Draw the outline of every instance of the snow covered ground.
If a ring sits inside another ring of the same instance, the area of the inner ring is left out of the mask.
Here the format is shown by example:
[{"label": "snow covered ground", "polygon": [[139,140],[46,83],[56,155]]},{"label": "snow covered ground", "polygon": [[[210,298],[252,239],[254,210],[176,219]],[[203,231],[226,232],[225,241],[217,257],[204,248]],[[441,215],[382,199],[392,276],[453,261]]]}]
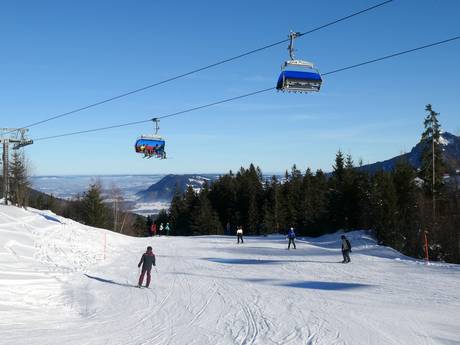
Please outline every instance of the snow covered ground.
[{"label": "snow covered ground", "polygon": [[[286,241],[282,236],[246,238],[244,245],[236,245],[233,238],[214,236],[205,237],[136,239],[81,225],[48,212],[0,206],[0,344],[38,345],[71,344],[136,344],[351,344],[460,344],[460,266],[444,264],[427,265],[403,256],[391,249],[379,246],[364,232],[354,232],[349,236],[353,245],[352,264],[341,264],[338,234],[299,241],[297,250],[286,250]],[[157,256],[158,272],[154,272],[151,289],[134,288],[138,274],[137,263],[146,245],[152,245]],[[107,246],[104,259],[104,240]]]}]

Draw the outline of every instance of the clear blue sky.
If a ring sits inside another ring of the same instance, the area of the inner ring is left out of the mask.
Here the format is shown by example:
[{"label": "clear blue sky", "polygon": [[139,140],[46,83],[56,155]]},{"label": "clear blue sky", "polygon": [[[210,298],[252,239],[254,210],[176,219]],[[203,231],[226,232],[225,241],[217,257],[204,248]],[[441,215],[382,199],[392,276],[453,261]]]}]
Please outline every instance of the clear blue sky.
[{"label": "clear blue sky", "polygon": [[[134,153],[133,145],[138,135],[151,132],[151,125],[141,125],[39,142],[25,149],[35,174],[82,174],[224,172],[254,162],[265,172],[281,172],[296,163],[298,167],[329,170],[338,149],[368,163],[389,158],[408,150],[419,140],[427,102],[440,112],[443,129],[458,134],[460,130],[460,40],[444,45],[326,77],[320,93],[306,95],[271,92],[162,121],[161,132],[167,141],[168,160],[147,160]],[[275,1],[82,1],[3,1],[0,6],[0,127],[18,127],[143,86],[284,38],[291,30],[304,31],[372,5],[380,1],[301,1],[292,3]],[[388,5],[297,40],[297,57],[313,61],[322,72],[447,38],[460,35],[460,0],[396,0]],[[282,63],[287,57],[286,45],[282,45],[168,84],[33,128],[29,131],[32,138],[145,119],[257,90],[274,86]]]}]

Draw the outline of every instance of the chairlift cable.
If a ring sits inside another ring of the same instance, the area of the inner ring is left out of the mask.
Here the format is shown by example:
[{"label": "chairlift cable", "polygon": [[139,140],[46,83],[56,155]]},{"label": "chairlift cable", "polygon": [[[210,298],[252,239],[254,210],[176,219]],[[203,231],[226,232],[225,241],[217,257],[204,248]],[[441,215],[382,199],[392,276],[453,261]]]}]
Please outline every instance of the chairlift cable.
[{"label": "chairlift cable", "polygon": [[448,39],[436,42],[415,48],[396,53],[385,56],[360,63],[342,68],[338,69],[328,72],[322,74],[322,76],[324,76],[332,74],[351,69],[365,65],[384,60],[391,58],[409,53],[442,44],[456,40],[460,39],[460,36],[456,36]]},{"label": "chairlift cable", "polygon": [[[237,96],[206,104],[204,105],[191,108],[165,115],[152,118],[145,120],[138,121],[104,127],[91,129],[51,136],[34,139],[34,141],[46,140],[50,139],[63,137],[92,132],[100,131],[134,125],[149,122],[153,119],[163,119],[206,108],[225,103],[244,98],[263,93],[275,89],[275,87],[272,87],[260,90]],[[456,36],[451,38],[403,51],[381,57],[345,67],[333,70],[322,74],[324,76],[333,74],[352,69],[366,65],[406,54],[442,44],[460,39],[460,36]]]},{"label": "chairlift cable", "polygon": [[100,131],[133,125],[150,122],[154,119],[162,119],[194,111],[206,108],[236,100],[248,97],[275,89],[275,87],[271,87],[266,89],[260,90],[237,96],[207,104],[187,109],[169,114],[161,116],[157,116],[154,118],[121,124],[92,129],[91,129],[51,136],[34,139],[34,141],[44,140],[62,137],[80,134],[93,132]]},{"label": "chairlift cable", "polygon": [[[261,51],[271,48],[289,41],[289,38],[288,38],[251,50],[247,51],[235,56],[189,71],[146,86],[111,97],[85,106],[38,121],[20,128],[29,128],[35,126],[80,112],[106,103],[138,93],[157,86],[171,82],[214,67],[236,60]],[[394,0],[388,0],[338,19],[302,33],[299,33],[299,36],[307,35],[333,25],[385,5],[393,1]]]}]

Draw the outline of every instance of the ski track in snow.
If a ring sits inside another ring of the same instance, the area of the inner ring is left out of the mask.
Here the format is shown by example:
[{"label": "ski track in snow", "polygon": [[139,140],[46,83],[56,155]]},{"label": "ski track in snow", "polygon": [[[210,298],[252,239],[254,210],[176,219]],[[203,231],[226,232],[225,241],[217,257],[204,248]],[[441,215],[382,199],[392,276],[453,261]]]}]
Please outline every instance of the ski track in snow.
[{"label": "ski track in snow", "polygon": [[[297,250],[286,250],[286,240],[280,236],[246,238],[244,244],[237,245],[234,238],[225,236],[133,238],[85,226],[45,211],[29,210],[0,206],[0,344],[74,345],[171,345],[193,344],[197,345],[254,344],[274,345],[295,344],[318,345],[400,344],[405,345],[460,344],[460,266],[439,263],[427,265],[404,256],[390,248],[377,246],[366,232],[354,232],[349,235],[353,245],[352,264],[340,264],[339,235],[329,235],[314,239],[297,240]],[[157,271],[153,269],[151,288],[136,289],[139,272],[136,265],[147,245],[152,245],[157,256]],[[106,259],[103,250],[104,235],[107,239]]]}]

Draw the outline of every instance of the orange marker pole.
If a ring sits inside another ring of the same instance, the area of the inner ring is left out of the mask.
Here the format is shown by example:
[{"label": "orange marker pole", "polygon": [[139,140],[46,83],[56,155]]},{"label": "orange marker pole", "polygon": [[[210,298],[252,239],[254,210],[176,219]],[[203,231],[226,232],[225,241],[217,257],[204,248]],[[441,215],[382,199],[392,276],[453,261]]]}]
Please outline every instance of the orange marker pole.
[{"label": "orange marker pole", "polygon": [[428,264],[429,260],[428,244],[427,236],[427,233],[426,231],[424,232],[425,246],[426,261]]}]

